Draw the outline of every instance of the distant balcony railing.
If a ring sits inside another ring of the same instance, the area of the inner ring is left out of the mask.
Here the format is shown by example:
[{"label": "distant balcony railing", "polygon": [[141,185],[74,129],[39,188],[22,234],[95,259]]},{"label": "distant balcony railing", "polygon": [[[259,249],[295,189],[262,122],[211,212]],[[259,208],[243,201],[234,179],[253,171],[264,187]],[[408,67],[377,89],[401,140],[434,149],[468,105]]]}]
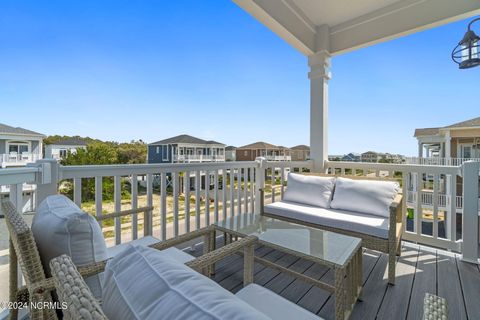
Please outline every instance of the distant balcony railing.
[{"label": "distant balcony railing", "polygon": [[269,161],[291,161],[291,156],[283,155],[271,155],[269,156],[265,156],[266,160]]},{"label": "distant balcony railing", "polygon": [[0,163],[1,167],[14,166],[20,166],[24,165],[28,163],[32,163],[40,159],[40,155],[36,153],[26,153],[28,152],[21,153],[11,152],[13,153],[5,154],[0,154]]},{"label": "distant balcony railing", "polygon": [[406,160],[406,164],[424,165],[443,166],[458,166],[462,165],[465,161],[475,161],[480,162],[480,158],[452,158],[430,157],[426,158],[412,157],[407,157]]},{"label": "distant balcony railing", "polygon": [[174,155],[173,159],[175,163],[176,162],[221,162],[225,161],[225,155]]}]

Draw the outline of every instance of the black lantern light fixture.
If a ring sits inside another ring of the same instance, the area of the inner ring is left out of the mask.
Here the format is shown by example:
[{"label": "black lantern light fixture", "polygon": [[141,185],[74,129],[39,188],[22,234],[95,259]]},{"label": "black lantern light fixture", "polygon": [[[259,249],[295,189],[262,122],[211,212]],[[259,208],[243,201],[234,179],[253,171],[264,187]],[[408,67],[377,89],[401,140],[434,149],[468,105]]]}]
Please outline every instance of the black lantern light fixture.
[{"label": "black lantern light fixture", "polygon": [[471,28],[472,24],[477,21],[480,21],[480,17],[471,21],[468,25],[468,29],[463,38],[453,50],[452,53],[452,58],[454,62],[458,64],[460,69],[465,69],[475,67],[480,65],[480,38]]}]

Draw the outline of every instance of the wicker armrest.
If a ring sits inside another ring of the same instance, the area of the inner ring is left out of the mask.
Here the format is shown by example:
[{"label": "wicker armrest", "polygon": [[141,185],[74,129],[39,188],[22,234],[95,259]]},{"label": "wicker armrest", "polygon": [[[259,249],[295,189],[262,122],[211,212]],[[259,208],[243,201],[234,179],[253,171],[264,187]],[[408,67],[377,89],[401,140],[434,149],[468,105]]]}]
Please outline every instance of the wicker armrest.
[{"label": "wicker armrest", "polygon": [[390,219],[397,222],[402,222],[403,220],[403,207],[402,209],[403,203],[403,195],[401,194],[397,194],[394,199],[390,206]]},{"label": "wicker armrest", "polygon": [[66,255],[62,255],[51,260],[50,264],[53,280],[60,302],[65,303],[64,311],[66,319],[77,319],[81,320],[86,319],[107,319],[101,308],[99,303],[93,296],[90,290],[76,267],[73,263],[70,257]]},{"label": "wicker armrest", "polygon": [[184,263],[188,266],[195,270],[199,270],[212,264],[222,259],[239,251],[244,248],[253,247],[259,238],[252,236],[248,236],[225,246],[205,254],[191,261]]}]

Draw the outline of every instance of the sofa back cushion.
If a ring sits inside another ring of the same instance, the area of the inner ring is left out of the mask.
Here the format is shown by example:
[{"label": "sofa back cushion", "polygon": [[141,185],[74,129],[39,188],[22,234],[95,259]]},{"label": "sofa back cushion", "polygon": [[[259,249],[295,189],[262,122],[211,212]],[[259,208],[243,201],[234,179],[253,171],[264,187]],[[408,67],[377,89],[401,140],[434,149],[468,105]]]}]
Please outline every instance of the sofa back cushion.
[{"label": "sofa back cushion", "polygon": [[[79,265],[87,264],[100,261],[107,259],[107,250],[101,229],[97,221],[90,215],[84,212],[69,199],[61,195],[53,195],[46,198],[38,207],[32,223],[32,231],[37,244],[44,269],[48,276],[50,276],[50,270],[49,263],[51,259],[60,255],[65,254],[71,257],[74,264]],[[101,295],[101,274],[84,279],[95,297],[100,299]]]},{"label": "sofa back cushion", "polygon": [[109,319],[250,319],[267,319],[267,317],[213,281],[181,263],[163,255],[157,249],[128,245],[127,248],[107,263],[105,271],[102,308]]},{"label": "sofa back cushion", "polygon": [[335,177],[328,177],[310,176],[292,173],[288,173],[288,184],[287,189],[284,194],[283,200],[286,201],[300,203],[325,208],[329,208],[335,180]]},{"label": "sofa back cushion", "polygon": [[343,210],[353,211],[361,213],[372,214],[389,218],[389,207],[396,195],[399,189],[398,183],[391,181],[363,180],[356,180],[338,177],[336,180],[334,194],[331,203],[331,208]]}]

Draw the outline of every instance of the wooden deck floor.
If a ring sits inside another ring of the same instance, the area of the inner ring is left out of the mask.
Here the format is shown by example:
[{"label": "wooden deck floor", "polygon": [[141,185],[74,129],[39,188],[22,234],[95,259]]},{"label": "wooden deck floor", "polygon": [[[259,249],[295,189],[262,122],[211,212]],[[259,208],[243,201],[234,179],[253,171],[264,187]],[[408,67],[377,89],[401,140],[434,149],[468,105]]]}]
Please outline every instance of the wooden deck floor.
[{"label": "wooden deck floor", "polygon": [[[363,277],[364,281],[363,301],[356,304],[351,319],[422,319],[423,311],[423,298],[426,291],[447,298],[449,310],[449,319],[480,319],[480,272],[478,266],[460,261],[459,256],[448,252],[404,242],[401,256],[397,261],[396,267],[397,277],[395,286],[387,286],[387,255],[364,249]],[[334,296],[327,292],[257,263],[255,267],[255,275],[254,282],[263,286],[325,319],[334,319]],[[257,255],[304,274],[333,283],[332,271],[324,267],[265,247],[259,247],[255,250]],[[214,280],[225,288],[234,293],[242,288],[242,257],[236,255],[226,258],[217,264]],[[203,251],[199,245],[193,254],[198,255]]]}]

